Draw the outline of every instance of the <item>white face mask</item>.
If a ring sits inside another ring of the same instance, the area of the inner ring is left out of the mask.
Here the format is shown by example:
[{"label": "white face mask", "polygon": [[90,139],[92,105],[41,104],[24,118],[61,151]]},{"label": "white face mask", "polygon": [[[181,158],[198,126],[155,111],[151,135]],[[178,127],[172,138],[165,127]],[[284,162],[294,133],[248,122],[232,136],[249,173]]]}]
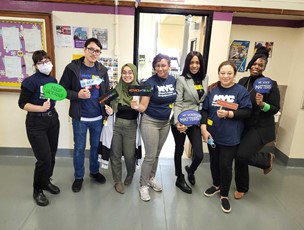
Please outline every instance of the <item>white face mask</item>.
[{"label": "white face mask", "polygon": [[39,72],[43,73],[44,74],[49,75],[52,70],[53,66],[51,62],[47,62],[47,63],[37,65]]}]

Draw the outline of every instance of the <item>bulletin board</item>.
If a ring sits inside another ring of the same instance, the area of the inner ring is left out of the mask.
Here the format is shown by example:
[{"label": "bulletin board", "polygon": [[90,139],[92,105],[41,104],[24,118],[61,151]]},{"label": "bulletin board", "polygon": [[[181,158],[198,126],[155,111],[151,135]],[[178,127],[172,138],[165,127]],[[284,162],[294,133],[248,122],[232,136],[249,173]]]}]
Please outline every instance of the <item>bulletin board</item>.
[{"label": "bulletin board", "polygon": [[[19,92],[22,81],[27,77],[32,75],[34,72],[32,57],[33,52],[37,50],[45,50],[49,55],[53,64],[55,63],[53,49],[53,38],[52,33],[51,18],[50,14],[38,13],[28,13],[0,11],[0,87],[0,91],[13,92]],[[54,76],[55,71],[53,67],[52,75]]]}]

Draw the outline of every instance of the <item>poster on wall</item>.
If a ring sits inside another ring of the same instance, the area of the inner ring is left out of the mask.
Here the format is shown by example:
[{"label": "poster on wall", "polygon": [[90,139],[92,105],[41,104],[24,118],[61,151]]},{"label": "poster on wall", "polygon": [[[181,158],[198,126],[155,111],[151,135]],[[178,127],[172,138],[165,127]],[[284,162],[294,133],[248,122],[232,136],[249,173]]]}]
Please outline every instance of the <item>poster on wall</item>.
[{"label": "poster on wall", "polygon": [[[259,42],[255,42],[255,47],[257,47],[261,45],[265,47],[269,50],[269,58],[273,57],[272,56],[273,49],[274,43],[275,42],[269,42],[261,41],[257,41]],[[255,54],[256,50],[254,50],[254,52]]]},{"label": "poster on wall", "polygon": [[118,82],[119,75],[118,74],[118,58],[100,57],[98,61],[104,65],[108,70],[108,74],[110,82],[110,88],[115,87]]},{"label": "poster on wall", "polygon": [[108,49],[108,33],[107,29],[95,28],[93,28],[92,31],[92,37],[97,38],[100,42],[102,46],[103,51]]},{"label": "poster on wall", "polygon": [[84,48],[85,41],[88,39],[88,30],[90,30],[86,27],[73,27],[72,30],[74,44],[74,48]]},{"label": "poster on wall", "polygon": [[71,28],[70,26],[66,26],[56,25],[56,38],[55,36],[56,47],[60,47],[58,48],[65,47],[73,47],[73,42],[71,32]]},{"label": "poster on wall", "polygon": [[239,72],[245,72],[246,64],[246,63],[248,52],[250,41],[235,40],[231,43],[230,47],[229,56],[228,60],[233,61],[234,64],[236,65],[238,73]]}]

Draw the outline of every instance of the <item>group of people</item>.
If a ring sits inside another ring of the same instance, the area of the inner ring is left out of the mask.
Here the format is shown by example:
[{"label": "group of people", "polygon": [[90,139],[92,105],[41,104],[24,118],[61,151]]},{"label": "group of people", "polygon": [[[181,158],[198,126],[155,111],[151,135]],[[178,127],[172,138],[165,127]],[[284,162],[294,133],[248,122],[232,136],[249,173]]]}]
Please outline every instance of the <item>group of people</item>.
[{"label": "group of people", "polygon": [[[69,114],[72,119],[74,142],[73,162],[74,166],[74,181],[72,185],[73,192],[79,192],[82,188],[85,171],[84,162],[87,130],[90,134],[90,146],[89,167],[90,175],[96,182],[104,184],[107,179],[99,172],[98,151],[103,123],[109,116],[113,120],[110,159],[115,191],[121,194],[125,193],[125,186],[131,185],[135,171],[135,148],[137,139],[141,137],[145,147],[145,155],[141,168],[139,192],[140,198],[144,201],[151,200],[149,188],[161,193],[162,187],[155,179],[160,152],[171,129],[175,142],[174,160],[175,166],[176,186],[182,191],[191,195],[192,189],[185,179],[182,167],[182,158],[186,136],[192,145],[192,163],[184,167],[188,182],[193,186],[196,184],[195,173],[203,159],[203,141],[208,143],[210,139],[214,140],[213,144],[208,146],[210,157],[210,167],[213,184],[203,194],[208,197],[220,192],[221,209],[228,214],[231,210],[228,197],[232,177],[233,163],[235,159],[235,179],[237,189],[234,194],[235,199],[240,199],[249,191],[249,179],[248,164],[263,169],[265,175],[271,171],[274,157],[273,153],[264,153],[260,151],[265,144],[275,139],[275,125],[273,115],[280,110],[280,97],[277,84],[274,80],[271,89],[267,94],[256,93],[253,82],[262,77],[267,63],[267,49],[259,48],[249,64],[250,76],[235,83],[236,67],[231,61],[223,61],[218,68],[219,82],[209,85],[202,53],[192,50],[186,57],[182,75],[176,78],[170,75],[170,56],[158,53],[154,58],[152,65],[155,73],[142,84],[152,91],[139,99],[128,94],[128,86],[138,86],[136,66],[130,63],[124,64],[121,69],[121,77],[115,88],[119,96],[104,106],[99,103],[99,98],[107,93],[110,89],[107,69],[97,61],[102,49],[100,42],[93,37],[86,41],[84,48],[84,57],[73,61],[67,65],[59,82],[66,90],[70,105]],[[33,61],[37,72],[22,82],[19,107],[27,111],[26,124],[27,135],[37,161],[34,174],[33,197],[36,203],[41,206],[47,206],[49,202],[43,191],[48,191],[54,194],[60,193],[60,189],[51,183],[59,137],[59,122],[54,100],[46,99],[41,89],[47,82],[57,83],[56,79],[50,76],[52,65],[50,58],[44,50],[33,52]],[[179,121],[180,112],[193,110],[201,114],[201,121],[196,125],[186,126]],[[217,99],[238,105],[236,109],[230,109],[217,104]],[[122,155],[125,160],[127,175],[122,183]]]}]

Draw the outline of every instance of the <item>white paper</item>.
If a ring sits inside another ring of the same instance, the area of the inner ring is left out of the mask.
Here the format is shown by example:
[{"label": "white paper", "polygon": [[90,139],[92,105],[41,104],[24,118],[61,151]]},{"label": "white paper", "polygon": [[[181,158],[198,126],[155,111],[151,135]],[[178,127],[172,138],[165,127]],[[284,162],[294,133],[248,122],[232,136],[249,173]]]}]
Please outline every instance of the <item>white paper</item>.
[{"label": "white paper", "polygon": [[2,27],[2,28],[3,46],[6,51],[15,50],[20,50],[21,48],[21,44],[19,36],[19,29],[15,27]]},{"label": "white paper", "polygon": [[21,58],[17,56],[5,56],[4,58],[4,62],[6,74],[6,77],[11,78],[22,78]]},{"label": "white paper", "polygon": [[28,76],[32,76],[30,75],[34,74],[35,70],[35,67],[34,69],[32,58],[32,54],[27,53],[27,54],[24,55],[24,59],[26,67],[26,73]]},{"label": "white paper", "polygon": [[23,32],[23,34],[25,42],[25,50],[28,52],[33,52],[37,50],[41,50],[42,49],[41,36],[40,30],[36,29],[24,29]]}]

